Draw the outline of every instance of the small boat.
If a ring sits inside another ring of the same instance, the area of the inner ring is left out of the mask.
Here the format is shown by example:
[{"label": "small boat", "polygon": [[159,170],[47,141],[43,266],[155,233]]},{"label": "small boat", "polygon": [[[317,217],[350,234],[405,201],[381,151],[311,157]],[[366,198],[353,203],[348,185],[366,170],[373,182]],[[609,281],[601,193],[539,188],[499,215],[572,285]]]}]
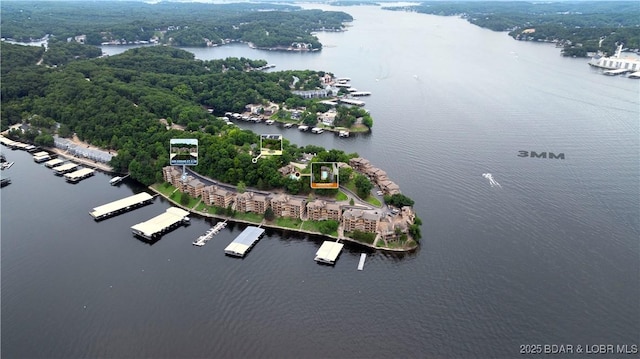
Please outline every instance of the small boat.
[{"label": "small boat", "polygon": [[293,127],[293,124],[291,123],[286,123],[285,125],[284,123],[284,128],[289,128]]},{"label": "small boat", "polygon": [[270,125],[272,125],[275,121],[270,119],[268,120],[267,121],[266,119],[265,124]]},{"label": "small boat", "polygon": [[115,185],[119,183],[123,178],[124,177],[117,176],[115,177],[114,177],[108,182],[112,185]]},{"label": "small boat", "polygon": [[324,132],[325,131],[321,128],[315,127],[310,130],[314,133],[319,134]]}]

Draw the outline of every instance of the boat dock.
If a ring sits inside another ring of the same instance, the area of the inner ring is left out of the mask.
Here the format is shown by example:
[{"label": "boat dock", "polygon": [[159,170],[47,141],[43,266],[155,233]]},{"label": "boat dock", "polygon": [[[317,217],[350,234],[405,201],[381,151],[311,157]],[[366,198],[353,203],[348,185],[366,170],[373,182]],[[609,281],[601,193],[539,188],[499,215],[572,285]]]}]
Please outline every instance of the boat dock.
[{"label": "boat dock", "polygon": [[361,255],[357,269],[361,271],[362,270],[363,270],[366,258],[366,253],[361,253]]},{"label": "boat dock", "polygon": [[83,168],[76,171],[69,173],[64,174],[64,176],[67,182],[73,183],[77,183],[81,180],[94,175],[95,171],[95,170],[88,168]]},{"label": "boat dock", "polygon": [[45,166],[49,168],[52,168],[60,165],[65,162],[64,161],[64,160],[55,158],[57,159],[52,159],[44,163]]},{"label": "boat dock", "polygon": [[607,70],[603,71],[603,74],[606,75],[613,76],[628,73],[632,72],[632,70],[631,69],[621,68],[622,69],[617,69]]},{"label": "boat dock", "polygon": [[323,243],[316,253],[315,261],[322,263],[333,265],[340,253],[344,245],[343,243],[328,241],[324,241]]},{"label": "boat dock", "polygon": [[39,163],[50,160],[51,158],[50,154],[48,152],[42,151],[40,152],[38,152],[33,155],[33,160],[37,163]]},{"label": "boat dock", "polygon": [[259,227],[252,226],[248,226],[245,230],[238,235],[234,241],[229,244],[225,249],[225,254],[240,257],[244,257],[249,250],[253,247],[262,236],[265,230]]},{"label": "boat dock", "polygon": [[170,207],[163,213],[144,222],[142,222],[131,227],[133,234],[151,240],[158,238],[159,236],[180,225],[189,222],[188,212],[180,208],[174,207]]},{"label": "boat dock", "polygon": [[60,176],[76,169],[76,168],[80,166],[74,163],[67,163],[53,168],[53,170],[55,174]]},{"label": "boat dock", "polygon": [[106,218],[134,209],[152,202],[154,197],[146,192],[141,192],[141,193],[134,195],[103,205],[94,208],[88,213],[97,221]]},{"label": "boat dock", "polygon": [[227,223],[226,219],[225,221],[216,223],[216,225],[210,229],[201,236],[195,241],[192,244],[196,246],[204,246],[208,240],[209,240],[221,230],[226,227]]},{"label": "boat dock", "polygon": [[361,107],[365,105],[365,102],[363,101],[345,98],[341,98],[340,100],[339,98],[339,102],[344,103],[350,105],[359,106]]},{"label": "boat dock", "polygon": [[128,173],[127,175],[120,177],[122,176],[118,176],[114,177],[109,181],[110,185],[116,185],[120,183],[123,180],[129,176]]},{"label": "boat dock", "polygon": [[365,91],[355,91],[350,93],[352,97],[353,96],[355,97],[364,96],[370,96],[371,94],[371,92]]}]

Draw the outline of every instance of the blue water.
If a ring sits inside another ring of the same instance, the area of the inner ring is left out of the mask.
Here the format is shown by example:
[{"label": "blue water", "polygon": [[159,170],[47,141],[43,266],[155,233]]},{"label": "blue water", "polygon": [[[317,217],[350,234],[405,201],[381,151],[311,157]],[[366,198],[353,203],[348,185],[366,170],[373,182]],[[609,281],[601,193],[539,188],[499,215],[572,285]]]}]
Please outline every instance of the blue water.
[{"label": "blue water", "polygon": [[[585,59],[564,59],[552,45],[514,41],[508,35],[475,27],[458,18],[391,12],[372,7],[324,8],[352,13],[355,20],[347,32],[318,34],[325,47],[320,53],[296,54],[252,50],[242,45],[192,50],[200,60],[232,56],[262,58],[282,69],[320,69],[351,79],[354,87],[374,94],[364,99],[375,121],[372,134],[344,139],[328,133],[317,135],[279,128],[286,139],[301,145],[311,143],[361,154],[386,172],[416,204],[415,209],[424,222],[421,249],[409,254],[389,254],[347,245],[334,268],[318,265],[312,260],[323,239],[287,232],[270,231],[243,260],[224,256],[223,249],[242,231],[243,225],[231,225],[200,249],[190,243],[216,222],[194,217],[190,226],[176,229],[151,246],[134,238],[129,227],[163,212],[170,205],[160,198],[149,206],[97,223],[87,214],[91,208],[145,189],[129,181],[117,188],[108,185],[109,176],[100,174],[72,186],[32,161],[29,154],[1,149],[15,165],[1,174],[14,182],[1,190],[2,259],[2,357],[364,357],[521,358],[520,344],[640,344],[640,257],[640,82],[623,77],[610,77],[588,67]],[[518,157],[519,150],[564,154],[564,159]],[[239,124],[260,133],[273,133],[278,127],[259,124]],[[355,270],[362,251],[369,253],[363,272]],[[491,173],[501,187],[492,187],[482,173]]]}]

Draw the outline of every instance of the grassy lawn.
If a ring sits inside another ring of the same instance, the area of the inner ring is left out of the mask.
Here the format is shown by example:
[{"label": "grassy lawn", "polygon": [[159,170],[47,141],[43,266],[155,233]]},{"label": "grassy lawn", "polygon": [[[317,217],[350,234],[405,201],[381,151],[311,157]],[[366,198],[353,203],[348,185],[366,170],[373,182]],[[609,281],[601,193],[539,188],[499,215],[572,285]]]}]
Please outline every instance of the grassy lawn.
[{"label": "grassy lawn", "polygon": [[274,221],[276,225],[283,227],[291,228],[296,229],[300,228],[300,224],[303,222],[299,219],[296,219],[280,217],[281,218],[276,218]]},{"label": "grassy lawn", "polygon": [[[319,226],[320,222],[318,221],[308,220],[303,222],[302,227],[301,229],[305,230],[310,231],[321,233]],[[338,236],[338,234],[337,230],[336,230],[326,234],[328,235],[336,237]]]},{"label": "grassy lawn", "polygon": [[377,207],[381,207],[382,204],[381,203],[376,197],[370,195],[366,200],[367,203],[372,204],[372,205]]},{"label": "grassy lawn", "polygon": [[182,204],[181,200],[182,196],[182,192],[178,191],[174,192],[169,198],[172,200],[188,208],[193,208],[200,200],[200,198],[194,198],[189,196],[189,201],[187,205]]},{"label": "grassy lawn", "polygon": [[344,201],[348,200],[348,196],[344,193],[342,191],[338,191],[338,192],[335,198],[337,202],[338,201]]},{"label": "grassy lawn", "polygon": [[245,213],[241,213],[237,212],[234,216],[234,218],[251,222],[258,223],[262,222],[263,218],[265,218],[261,215],[256,213],[249,212]]},{"label": "grassy lawn", "polygon": [[159,183],[152,185],[152,189],[153,188],[159,192],[166,196],[169,196],[177,189],[169,183],[167,182],[163,182],[165,183]]}]

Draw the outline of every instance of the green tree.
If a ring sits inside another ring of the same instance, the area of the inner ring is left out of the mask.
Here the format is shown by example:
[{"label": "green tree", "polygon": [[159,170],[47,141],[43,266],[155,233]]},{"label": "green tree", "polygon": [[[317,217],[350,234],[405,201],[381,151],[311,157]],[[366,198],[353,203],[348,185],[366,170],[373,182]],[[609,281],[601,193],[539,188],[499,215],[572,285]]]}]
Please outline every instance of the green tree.
[{"label": "green tree", "polygon": [[275,214],[272,208],[270,207],[269,207],[265,210],[264,217],[265,219],[269,221],[271,221],[275,219]]},{"label": "green tree", "polygon": [[360,198],[365,199],[370,195],[370,192],[373,187],[373,185],[369,179],[365,176],[361,174],[357,174],[355,178],[355,182],[354,182],[357,190],[357,194]]},{"label": "green tree", "polygon": [[238,193],[243,193],[245,192],[247,187],[246,186],[245,182],[241,181],[239,182],[238,182],[236,188]]}]

